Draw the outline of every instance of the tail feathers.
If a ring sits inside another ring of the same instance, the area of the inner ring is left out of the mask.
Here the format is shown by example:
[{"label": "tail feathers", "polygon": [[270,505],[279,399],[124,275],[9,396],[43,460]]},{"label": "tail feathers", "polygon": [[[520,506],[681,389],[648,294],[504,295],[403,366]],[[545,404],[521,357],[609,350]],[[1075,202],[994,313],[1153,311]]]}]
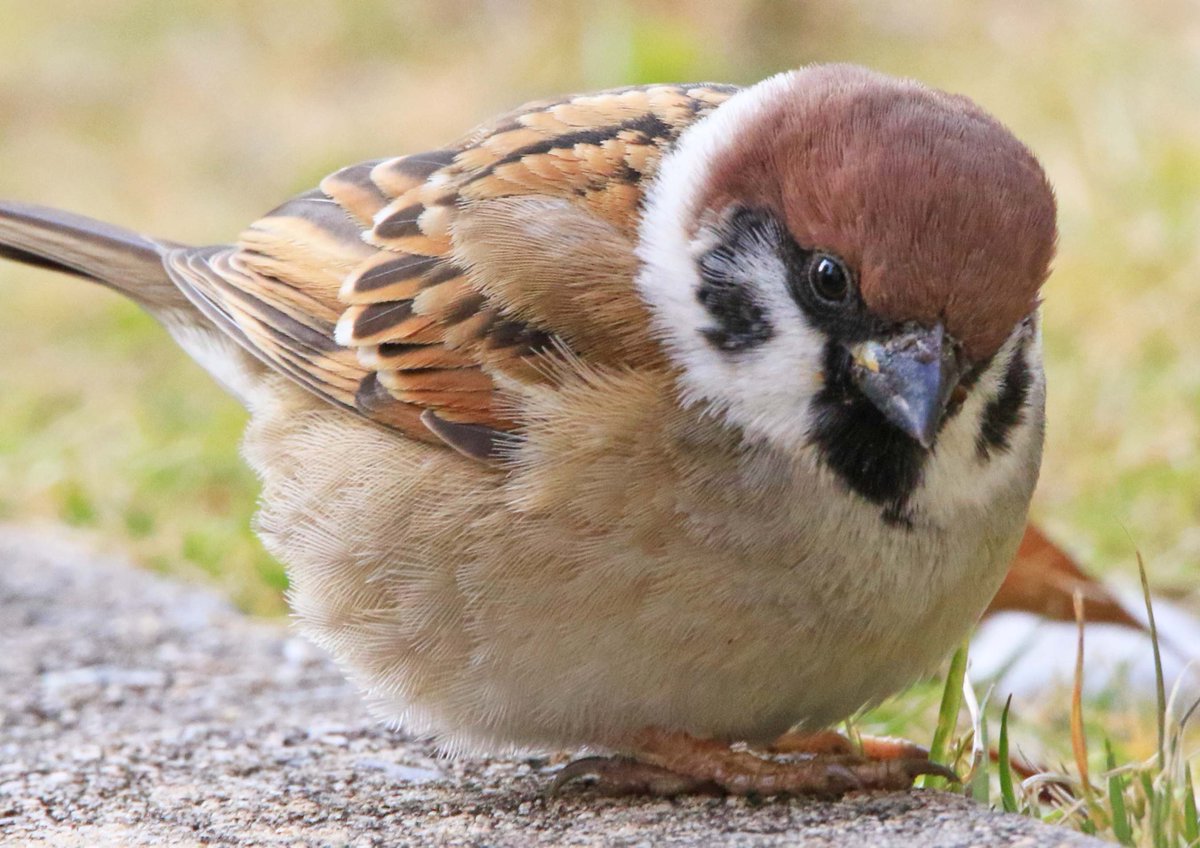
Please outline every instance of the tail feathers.
[{"label": "tail feathers", "polygon": [[0,257],[89,278],[122,292],[153,311],[175,308],[188,308],[187,301],[170,279],[163,265],[163,256],[173,245],[79,215],[38,206],[0,200]]}]

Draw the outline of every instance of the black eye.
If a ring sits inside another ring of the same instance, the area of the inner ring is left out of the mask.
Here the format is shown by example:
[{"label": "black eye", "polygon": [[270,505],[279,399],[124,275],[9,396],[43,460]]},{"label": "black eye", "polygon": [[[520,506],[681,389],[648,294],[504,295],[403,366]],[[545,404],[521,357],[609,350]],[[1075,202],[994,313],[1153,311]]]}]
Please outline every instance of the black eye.
[{"label": "black eye", "polygon": [[813,256],[808,272],[809,285],[818,298],[829,303],[840,304],[846,301],[850,293],[850,275],[844,264],[837,258],[828,254],[818,253]]}]

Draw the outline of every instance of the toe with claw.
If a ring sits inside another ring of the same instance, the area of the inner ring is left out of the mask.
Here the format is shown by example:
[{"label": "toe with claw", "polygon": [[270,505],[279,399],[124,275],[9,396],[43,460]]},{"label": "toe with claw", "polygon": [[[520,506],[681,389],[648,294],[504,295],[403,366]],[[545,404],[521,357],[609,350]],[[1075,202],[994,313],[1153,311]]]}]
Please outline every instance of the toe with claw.
[{"label": "toe with claw", "polygon": [[879,756],[858,754],[844,737],[824,733],[809,735],[810,745],[802,744],[799,735],[770,747],[768,755],[737,749],[717,740],[698,738],[685,733],[649,729],[639,734],[631,747],[636,756],[588,757],[573,761],[560,770],[551,787],[552,793],[580,778],[593,777],[599,790],[609,794],[645,794],[666,797],[683,794],[722,792],[734,795],[811,795],[836,797],[855,790],[906,790],[919,775],[933,775],[957,782],[957,777],[949,768],[929,760],[925,749],[900,740],[873,740],[862,748]]}]

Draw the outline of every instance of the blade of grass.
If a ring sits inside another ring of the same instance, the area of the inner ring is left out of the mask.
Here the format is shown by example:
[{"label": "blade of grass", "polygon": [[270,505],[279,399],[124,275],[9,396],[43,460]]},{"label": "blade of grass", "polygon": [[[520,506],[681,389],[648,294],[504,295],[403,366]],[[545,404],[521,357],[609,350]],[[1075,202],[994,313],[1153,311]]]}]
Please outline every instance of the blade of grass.
[{"label": "blade of grass", "polygon": [[1196,713],[1197,709],[1200,708],[1200,697],[1198,697],[1185,712],[1179,722],[1179,726],[1178,731],[1181,737],[1182,737],[1191,719]]},{"label": "blade of grass", "polygon": [[1165,743],[1166,695],[1160,645],[1148,580],[1143,558],[1140,552],[1135,550],[1136,559],[1146,608],[1154,659],[1157,703],[1157,746],[1159,767],[1165,766]]},{"label": "blade of grass", "polygon": [[[967,665],[968,641],[964,640],[953,656],[948,670],[939,711],[938,721],[930,748],[930,761],[944,764],[951,740],[955,731],[962,698],[962,690]],[[926,776],[922,781],[923,788],[944,785],[944,779]]]},{"label": "blade of grass", "polygon": [[990,690],[985,696],[981,705],[977,699],[969,674],[965,674],[963,684],[963,697],[966,704],[972,725],[971,763],[969,775],[966,779],[970,796],[975,800],[985,805],[989,803],[990,780],[988,771],[989,763],[988,757],[989,745],[985,713],[990,694]]},{"label": "blade of grass", "polygon": [[1002,711],[1000,726],[998,746],[998,767],[1001,798],[1004,811],[1010,813],[1018,812],[1018,806],[1013,783],[1008,731],[1008,721],[1012,697],[1010,693]]},{"label": "blade of grass", "polygon": [[1082,700],[1084,648],[1084,610],[1082,594],[1077,588],[1073,600],[1078,633],[1075,670],[1070,713],[1070,730],[1073,753],[1079,774],[1082,791],[1090,806],[1092,801],[1092,788],[1090,781],[1087,753],[1087,742],[1083,719]]},{"label": "blade of grass", "polygon": [[1152,790],[1151,809],[1151,835],[1156,848],[1169,848],[1167,828],[1166,823],[1169,811],[1169,800],[1163,792],[1156,787]]},{"label": "blade of grass", "polygon": [[1148,770],[1142,770],[1139,775],[1141,786],[1148,807],[1152,802],[1154,793],[1153,779]]},{"label": "blade of grass", "polygon": [[862,750],[862,745],[861,733],[858,728],[857,722],[858,714],[854,714],[846,718],[843,723],[844,733],[847,738],[855,750]]},{"label": "blade of grass", "polygon": [[1122,845],[1130,846],[1134,845],[1132,827],[1124,797],[1125,791],[1125,781],[1123,776],[1116,772],[1116,762],[1110,740],[1105,739],[1106,759],[1106,764],[1109,774],[1107,783],[1113,835]]},{"label": "blade of grass", "polygon": [[1192,778],[1190,765],[1185,764],[1183,782],[1184,799],[1183,812],[1183,831],[1185,845],[1190,846],[1200,845],[1200,813],[1198,813],[1196,794]]}]

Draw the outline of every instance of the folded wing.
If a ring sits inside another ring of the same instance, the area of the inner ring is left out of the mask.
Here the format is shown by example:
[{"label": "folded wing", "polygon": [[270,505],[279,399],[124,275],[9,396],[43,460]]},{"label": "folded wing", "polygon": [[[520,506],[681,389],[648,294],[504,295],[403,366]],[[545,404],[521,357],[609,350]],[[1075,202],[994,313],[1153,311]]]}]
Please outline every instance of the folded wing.
[{"label": "folded wing", "polygon": [[506,381],[553,381],[546,357],[573,356],[585,361],[636,368],[662,364],[632,280],[637,266],[633,251],[642,196],[662,156],[682,131],[733,93],[729,86],[642,86],[528,105],[495,121],[445,149],[351,166],[327,177],[317,189],[287,202],[248,228],[234,247],[171,249],[165,258],[169,273],[198,308],[266,363],[322,397],[418,439],[456,443],[459,436],[511,432],[518,426],[502,400]]}]

